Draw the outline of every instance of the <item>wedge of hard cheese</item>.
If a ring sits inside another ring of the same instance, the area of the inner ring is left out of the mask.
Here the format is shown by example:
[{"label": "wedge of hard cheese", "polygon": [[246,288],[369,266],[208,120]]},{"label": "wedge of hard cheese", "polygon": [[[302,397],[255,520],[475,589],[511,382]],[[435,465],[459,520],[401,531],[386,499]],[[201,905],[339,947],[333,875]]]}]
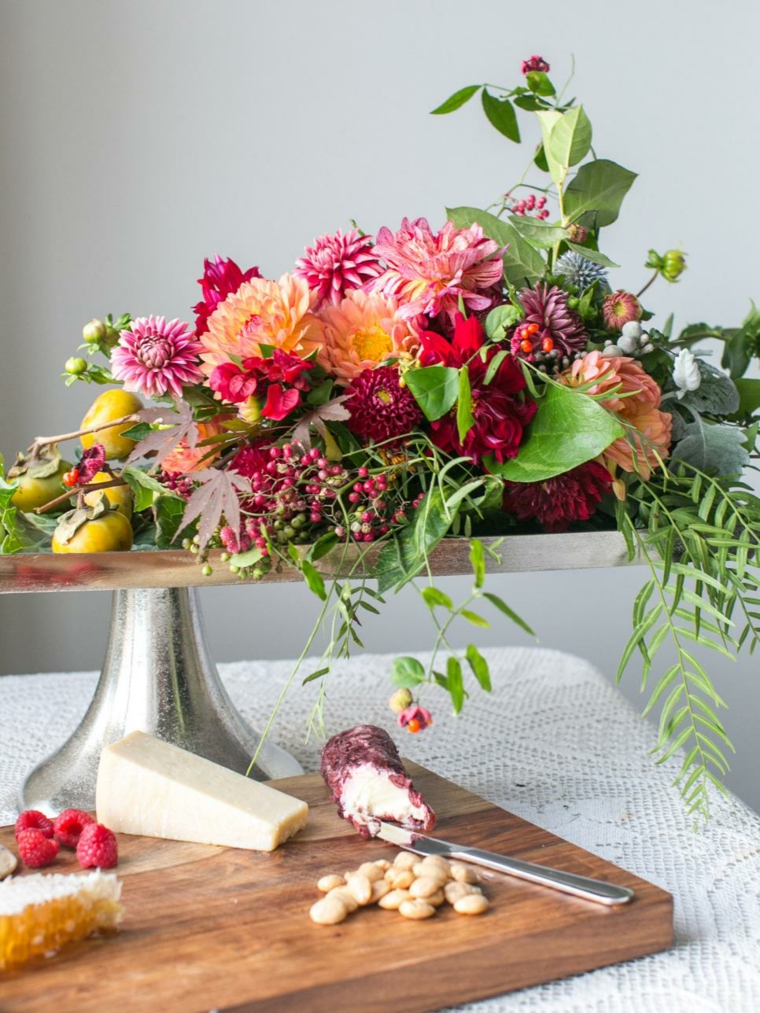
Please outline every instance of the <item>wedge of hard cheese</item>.
[{"label": "wedge of hard cheese", "polygon": [[145,733],[136,731],[105,748],[101,753],[96,792],[97,820],[116,832],[263,851],[272,851],[302,828],[307,821],[308,807],[304,802]]}]

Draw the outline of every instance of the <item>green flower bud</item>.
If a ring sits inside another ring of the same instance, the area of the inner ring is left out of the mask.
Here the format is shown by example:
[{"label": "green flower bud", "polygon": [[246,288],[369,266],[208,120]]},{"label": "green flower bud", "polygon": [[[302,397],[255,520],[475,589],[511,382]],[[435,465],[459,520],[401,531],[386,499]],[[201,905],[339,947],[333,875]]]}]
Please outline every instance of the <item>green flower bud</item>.
[{"label": "green flower bud", "polygon": [[662,276],[669,282],[675,282],[687,267],[685,255],[681,250],[669,250],[664,254],[661,272]]},{"label": "green flower bud", "polygon": [[105,338],[107,333],[106,325],[101,321],[94,317],[83,329],[83,339],[86,343],[95,345]]},{"label": "green flower bud", "polygon": [[87,364],[86,360],[80,357],[72,357],[66,360],[64,368],[67,373],[77,376],[86,372],[87,368]]},{"label": "green flower bud", "polygon": [[411,690],[407,688],[403,688],[396,691],[389,699],[389,705],[392,711],[399,714],[413,703],[413,696]]}]

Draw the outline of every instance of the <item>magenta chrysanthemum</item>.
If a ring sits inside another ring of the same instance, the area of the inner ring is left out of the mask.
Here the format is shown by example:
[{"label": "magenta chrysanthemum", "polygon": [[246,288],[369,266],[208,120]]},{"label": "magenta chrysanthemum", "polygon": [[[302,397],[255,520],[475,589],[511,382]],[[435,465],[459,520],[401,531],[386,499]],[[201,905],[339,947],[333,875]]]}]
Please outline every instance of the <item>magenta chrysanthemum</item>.
[{"label": "magenta chrysanthemum", "polygon": [[611,490],[612,479],[605,467],[596,461],[590,461],[562,474],[541,482],[523,483],[505,482],[503,506],[505,510],[523,520],[535,518],[547,532],[564,532],[572,522],[588,520],[595,512],[603,496]]},{"label": "magenta chrysanthemum", "polygon": [[405,218],[398,233],[383,227],[377,234],[375,252],[386,263],[386,269],[373,285],[373,290],[399,299],[401,316],[409,318],[423,314],[432,318],[444,312],[452,323],[461,298],[470,311],[487,310],[495,300],[490,290],[500,282],[503,272],[501,250],[496,242],[486,237],[481,226],[474,224],[469,228],[457,229],[453,222],[447,221],[439,233],[433,233],[427,220],[422,218],[411,221]]},{"label": "magenta chrysanthemum", "polygon": [[380,442],[392,440],[408,433],[422,420],[422,413],[409,389],[400,385],[398,371],[394,366],[363,370],[347,388],[345,406],[352,413],[347,427],[362,438]]},{"label": "magenta chrysanthemum", "polygon": [[310,289],[317,294],[312,309],[317,310],[324,304],[338,305],[349,290],[361,288],[383,272],[372,244],[372,236],[360,236],[358,229],[353,228],[345,236],[340,229],[333,235],[325,235],[316,239],[313,246],[306,248],[304,257],[297,259],[293,274],[307,281]]},{"label": "magenta chrysanthemum", "polygon": [[534,362],[537,353],[553,354],[555,358],[570,357],[586,348],[588,337],[581,320],[577,313],[569,307],[567,294],[557,286],[550,286],[542,282],[533,289],[525,287],[518,296],[526,314],[511,334],[511,351],[515,355]]},{"label": "magenta chrysanthemum", "polygon": [[111,367],[114,378],[122,382],[126,391],[141,392],[150,397],[159,397],[170,391],[175,397],[181,397],[183,384],[194,384],[204,378],[197,364],[197,358],[203,347],[190,332],[190,325],[177,319],[167,322],[165,318],[149,316],[132,320],[131,329],[121,332],[118,345],[111,352]]}]

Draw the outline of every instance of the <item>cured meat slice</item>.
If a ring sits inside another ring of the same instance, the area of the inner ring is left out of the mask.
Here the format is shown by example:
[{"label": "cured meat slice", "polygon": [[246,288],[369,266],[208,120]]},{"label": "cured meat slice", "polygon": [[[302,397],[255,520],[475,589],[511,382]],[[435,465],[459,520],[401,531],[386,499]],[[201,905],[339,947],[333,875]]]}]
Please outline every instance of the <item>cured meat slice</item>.
[{"label": "cured meat slice", "polygon": [[369,725],[359,725],[333,736],[322,749],[320,771],[331,793],[332,800],[337,803],[339,815],[353,824],[357,831],[364,837],[373,837],[372,821],[380,819],[395,822],[411,829],[430,831],[435,825],[435,813],[414,786],[401,760],[396,746],[387,732],[380,727]]}]

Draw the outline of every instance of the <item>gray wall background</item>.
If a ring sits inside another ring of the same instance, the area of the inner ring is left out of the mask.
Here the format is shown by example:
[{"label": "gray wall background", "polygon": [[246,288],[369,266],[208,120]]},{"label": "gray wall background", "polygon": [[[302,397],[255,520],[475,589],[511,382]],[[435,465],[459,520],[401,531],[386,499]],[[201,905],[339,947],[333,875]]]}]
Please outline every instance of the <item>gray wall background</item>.
[{"label": "gray wall background", "polygon": [[[57,375],[89,318],[111,311],[188,317],[204,256],[220,252],[275,277],[289,269],[306,242],[355,218],[368,232],[418,214],[440,223],[446,203],[485,206],[517,179],[530,153],[497,136],[475,104],[446,119],[427,112],[458,87],[483,80],[512,85],[523,57],[540,51],[552,62],[555,81],[563,80],[574,53],[578,67],[570,92],[583,98],[595,129],[595,149],[642,174],[627,201],[622,221],[608,231],[606,250],[621,265],[620,284],[643,285],[646,250],[684,245],[691,267],[679,286],[657,285],[648,293],[647,304],[663,315],[675,310],[679,322],[737,322],[760,292],[754,239],[759,217],[753,191],[760,151],[756,121],[759,87],[752,46],[760,33],[760,11],[754,2],[640,0],[636,5],[548,0],[531,8],[504,0],[386,0],[382,3],[135,0],[128,4],[107,0],[5,0],[0,7],[1,293],[0,446],[8,458],[37,434],[64,430],[77,423],[97,390],[81,385],[67,391]],[[583,655],[612,677],[629,629],[630,607],[643,570],[501,576],[492,583],[540,631],[542,644]],[[0,597],[0,673],[97,668],[105,645],[109,600],[102,593]],[[217,660],[297,655],[317,611],[302,587],[208,589],[203,594],[207,626]],[[745,656],[737,665],[709,663],[720,690],[731,705],[724,721],[739,750],[728,784],[759,809],[756,661]],[[369,650],[418,650],[432,643],[425,615],[411,592],[401,594],[365,632]],[[483,645],[528,642],[518,630],[498,625],[480,637]],[[452,577],[446,587],[454,595],[465,592],[466,580]],[[622,689],[639,698],[634,670]]]}]

